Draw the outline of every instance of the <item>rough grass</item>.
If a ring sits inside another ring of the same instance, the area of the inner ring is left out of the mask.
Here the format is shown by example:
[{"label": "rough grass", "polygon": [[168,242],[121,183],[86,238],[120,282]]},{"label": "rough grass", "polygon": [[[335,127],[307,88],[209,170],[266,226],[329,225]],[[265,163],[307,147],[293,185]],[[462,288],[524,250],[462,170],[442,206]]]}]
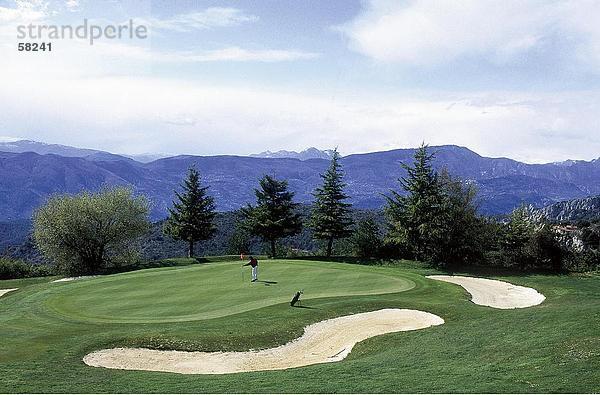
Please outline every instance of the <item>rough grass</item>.
[{"label": "rough grass", "polygon": [[[267,263],[261,267],[265,279],[278,284],[242,284],[237,264],[196,265],[191,267],[154,269],[70,283],[21,282],[21,289],[0,298],[0,392],[600,392],[600,278],[596,276],[553,276],[503,277],[499,279],[536,288],[548,297],[542,305],[518,310],[498,310],[472,304],[464,290],[456,285],[425,279],[423,275],[436,273],[417,267],[370,267],[320,262],[278,261],[269,264],[286,270],[268,272]],[[425,330],[384,335],[358,344],[348,358],[341,362],[287,370],[214,376],[190,376],[166,373],[123,371],[87,367],[80,361],[86,353],[101,348],[115,346],[149,346],[157,348],[206,351],[237,350],[275,346],[301,335],[303,326],[328,318],[387,307],[413,308],[437,314],[446,320],[446,324]],[[278,298],[301,286],[300,282],[308,282],[305,308],[290,308],[288,303]],[[152,315],[152,305],[163,302],[171,306]],[[405,284],[404,292],[389,293],[392,284]],[[239,312],[234,304],[241,300],[251,304]],[[0,288],[14,288],[19,283],[1,281]],[[219,310],[220,317],[209,319],[202,316]],[[127,318],[127,323],[110,316],[111,312]],[[225,283],[233,273],[237,274],[230,288]],[[92,292],[96,297],[79,299]],[[199,281],[203,290],[195,289]]]}]

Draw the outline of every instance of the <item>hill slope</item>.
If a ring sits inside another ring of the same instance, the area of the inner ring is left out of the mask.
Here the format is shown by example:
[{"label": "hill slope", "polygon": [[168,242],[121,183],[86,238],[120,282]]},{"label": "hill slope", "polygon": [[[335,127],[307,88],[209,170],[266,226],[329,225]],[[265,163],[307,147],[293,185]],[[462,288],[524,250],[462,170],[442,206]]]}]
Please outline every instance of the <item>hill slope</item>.
[{"label": "hill slope", "polygon": [[585,198],[570,200],[556,203],[540,209],[533,210],[534,216],[544,218],[553,221],[567,221],[590,220],[596,220],[600,218],[600,196],[593,196]]},{"label": "hill slope", "polygon": [[[299,202],[307,203],[312,201],[312,191],[321,181],[319,175],[328,167],[328,159],[257,158],[234,156],[179,156],[161,159],[146,164],[122,157],[66,157],[53,154],[41,155],[27,151],[26,153],[0,153],[0,221],[25,218],[50,195],[63,192],[73,193],[82,190],[97,190],[106,185],[131,185],[139,192],[147,195],[152,204],[152,215],[155,220],[164,217],[176,189],[190,166],[196,166],[215,197],[218,209],[224,211],[236,209],[254,200],[254,189],[259,178],[266,174],[287,179]],[[439,169],[445,167],[453,174],[473,183],[480,189],[481,212],[489,214],[506,213],[523,203],[540,207],[560,201],[600,194],[600,161],[582,161],[553,164],[526,164],[504,158],[485,158],[465,148],[454,146],[431,147],[436,154],[435,166]],[[402,149],[390,151],[346,156],[342,160],[347,176],[348,192],[354,205],[360,208],[380,208],[385,202],[383,195],[399,187],[397,179],[406,175],[400,164],[411,162],[415,149]]]}]

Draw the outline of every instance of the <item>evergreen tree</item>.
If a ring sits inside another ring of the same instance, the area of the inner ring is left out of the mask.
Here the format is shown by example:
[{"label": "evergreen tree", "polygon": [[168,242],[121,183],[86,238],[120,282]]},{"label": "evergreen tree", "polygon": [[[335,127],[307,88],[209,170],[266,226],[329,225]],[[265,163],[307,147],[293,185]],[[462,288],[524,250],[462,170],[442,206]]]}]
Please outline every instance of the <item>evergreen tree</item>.
[{"label": "evergreen tree", "polygon": [[533,258],[529,247],[536,231],[534,224],[529,219],[527,210],[525,206],[521,206],[513,211],[509,217],[509,220],[505,227],[505,233],[502,247],[509,266],[517,266],[523,270],[527,267],[532,265]]},{"label": "evergreen tree", "polygon": [[302,228],[302,222],[299,213],[296,212],[298,204],[292,202],[294,194],[288,190],[288,183],[284,180],[280,181],[266,175],[260,181],[260,189],[255,189],[255,194],[257,198],[257,203],[255,207],[250,205],[240,210],[245,218],[244,223],[246,227],[252,235],[258,236],[270,244],[271,257],[276,257],[276,242],[279,238],[291,236],[299,233]]},{"label": "evergreen tree", "polygon": [[313,231],[313,238],[327,241],[327,248],[326,253],[327,257],[331,256],[334,239],[344,238],[351,235],[351,227],[354,223],[350,217],[350,204],[344,202],[348,197],[344,192],[345,185],[343,181],[344,174],[339,161],[340,157],[338,152],[335,150],[329,167],[325,173],[321,175],[323,182],[322,186],[318,187],[313,194],[315,198],[314,206],[310,221],[310,225]]},{"label": "evergreen tree", "polygon": [[372,215],[367,217],[367,218],[359,222],[352,238],[353,249],[355,254],[359,257],[366,258],[377,257],[382,244],[381,233],[378,225]]},{"label": "evergreen tree", "polygon": [[392,189],[391,196],[387,196],[386,214],[389,226],[388,238],[392,243],[402,246],[404,250],[411,251],[415,259],[427,261],[437,260],[439,256],[439,242],[444,232],[442,211],[443,195],[437,173],[432,167],[433,154],[428,153],[428,147],[424,144],[415,152],[413,166],[402,164],[403,168],[407,171],[407,176],[399,180],[407,195],[403,196]]},{"label": "evergreen tree", "polygon": [[464,183],[460,180],[452,177],[444,168],[439,175],[440,187],[442,192],[443,202],[440,212],[440,222],[443,230],[441,239],[438,244],[439,254],[439,264],[455,265],[459,264],[480,263],[484,259],[483,255],[484,251],[490,248],[491,244],[487,238],[491,229],[487,230],[488,222],[477,214],[476,196],[477,190],[471,185]]},{"label": "evergreen tree", "polygon": [[195,242],[209,239],[215,234],[216,230],[214,223],[215,215],[216,217],[214,199],[207,194],[208,187],[202,187],[198,171],[193,167],[188,170],[187,177],[182,185],[183,193],[175,192],[177,200],[173,202],[173,208],[169,208],[170,215],[164,227],[164,232],[175,239],[188,242],[188,257],[194,257],[194,246]]}]

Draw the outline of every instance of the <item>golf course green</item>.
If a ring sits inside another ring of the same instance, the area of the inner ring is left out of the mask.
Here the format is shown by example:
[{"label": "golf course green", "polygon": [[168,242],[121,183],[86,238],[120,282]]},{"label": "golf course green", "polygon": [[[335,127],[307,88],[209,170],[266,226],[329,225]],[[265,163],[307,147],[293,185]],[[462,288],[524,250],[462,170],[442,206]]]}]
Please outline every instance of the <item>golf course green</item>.
[{"label": "golf course green", "polygon": [[[428,279],[424,276],[443,273],[409,261],[387,266],[370,266],[298,260],[263,260],[260,265],[259,282],[250,283],[249,271],[242,272],[239,261],[152,269],[52,284],[53,278],[0,281],[0,289],[19,288],[0,297],[0,392],[293,392],[600,392],[600,275],[573,275],[485,276],[533,288],[547,296],[542,304],[522,309],[502,310],[473,304],[468,293],[458,285]],[[331,318],[388,308],[415,309],[443,317],[444,325],[407,332],[390,333],[359,342],[344,361],[283,370],[219,375],[197,375],[98,368],[85,365],[81,359],[90,352],[113,347],[141,347],[165,350],[200,351],[243,351],[275,347],[302,336],[304,327]],[[304,290],[302,308],[291,308],[289,302],[295,291]]]},{"label": "golf course green", "polygon": [[260,268],[261,278],[257,283],[250,283],[249,268],[242,268],[239,263],[224,263],[201,265],[165,270],[136,272],[64,283],[65,289],[58,294],[49,296],[47,306],[59,313],[72,318],[79,318],[88,322],[102,322],[141,323],[186,321],[208,319],[225,316],[289,301],[296,291],[304,290],[306,298],[314,298],[400,292],[414,287],[415,283],[408,279],[375,272],[362,267],[298,261],[293,263],[264,261]]}]

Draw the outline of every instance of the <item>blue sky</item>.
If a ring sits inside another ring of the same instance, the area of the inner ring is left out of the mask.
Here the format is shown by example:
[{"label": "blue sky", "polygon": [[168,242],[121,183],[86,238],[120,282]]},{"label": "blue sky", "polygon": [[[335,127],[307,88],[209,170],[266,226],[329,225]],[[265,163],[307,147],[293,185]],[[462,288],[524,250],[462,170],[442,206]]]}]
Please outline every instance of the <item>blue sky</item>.
[{"label": "blue sky", "polygon": [[[361,1],[170,1],[0,0],[0,139],[22,138],[130,153],[246,154],[265,150],[339,147],[343,154],[417,146],[421,142],[463,145],[487,156],[505,156],[529,162],[600,158],[600,122],[596,119],[600,109],[600,1],[544,1],[506,0],[418,1],[379,0]],[[85,40],[53,40],[53,53],[25,53],[17,51],[16,26],[24,23],[80,25],[85,18],[98,25],[121,24],[131,19],[150,28],[149,39],[99,40],[91,47]]]}]

